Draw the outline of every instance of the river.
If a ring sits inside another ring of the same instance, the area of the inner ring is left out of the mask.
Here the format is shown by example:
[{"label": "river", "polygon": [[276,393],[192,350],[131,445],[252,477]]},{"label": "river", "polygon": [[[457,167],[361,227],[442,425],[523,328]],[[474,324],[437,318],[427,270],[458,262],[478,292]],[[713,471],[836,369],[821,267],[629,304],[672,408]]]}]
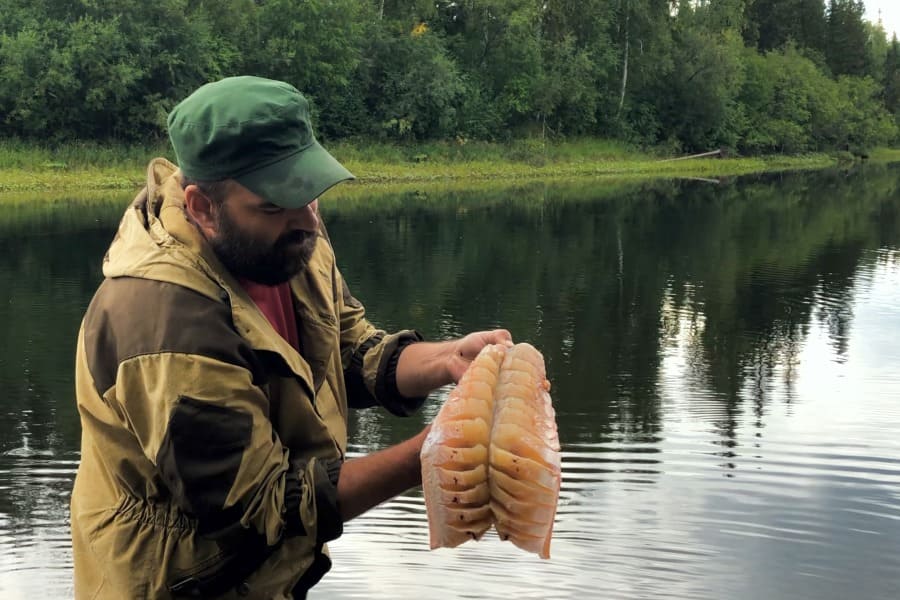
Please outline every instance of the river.
[{"label": "river", "polygon": [[[705,181],[529,183],[517,187],[360,194],[320,203],[342,271],[373,322],[387,329],[414,327],[433,340],[500,325],[539,348],[546,358],[562,444],[563,482],[550,559],[541,560],[495,538],[431,552],[421,491],[414,490],[351,522],[330,549],[335,565],[310,598],[473,598],[896,599],[900,588],[900,166],[871,168]],[[100,202],[74,196],[50,209],[0,201],[0,599],[72,597],[68,499],[79,458],[79,423],[73,397],[73,351],[79,321],[99,281],[102,256],[130,194],[109,194]],[[435,415],[448,388],[434,392],[420,415],[403,420],[375,410],[361,411],[352,418],[351,451],[358,456],[408,437]]]}]

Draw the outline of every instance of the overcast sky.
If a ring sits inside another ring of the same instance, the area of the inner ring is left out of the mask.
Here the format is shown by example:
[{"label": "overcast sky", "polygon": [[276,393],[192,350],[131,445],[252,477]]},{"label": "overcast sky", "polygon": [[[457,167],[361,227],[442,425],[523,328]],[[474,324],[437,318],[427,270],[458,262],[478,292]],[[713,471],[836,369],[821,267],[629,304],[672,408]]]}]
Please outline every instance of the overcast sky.
[{"label": "overcast sky", "polygon": [[864,4],[866,8],[866,17],[873,23],[877,22],[879,15],[879,8],[881,11],[881,16],[889,41],[895,31],[900,38],[900,2],[897,0],[864,0]]}]

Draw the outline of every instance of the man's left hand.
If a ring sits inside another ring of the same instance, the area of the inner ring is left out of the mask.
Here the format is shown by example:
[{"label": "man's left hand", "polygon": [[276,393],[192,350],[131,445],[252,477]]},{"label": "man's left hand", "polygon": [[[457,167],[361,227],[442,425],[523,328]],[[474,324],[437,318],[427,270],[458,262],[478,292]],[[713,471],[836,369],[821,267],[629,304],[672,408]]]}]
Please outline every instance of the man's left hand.
[{"label": "man's left hand", "polygon": [[448,359],[448,372],[454,382],[458,382],[474,359],[485,346],[493,344],[514,345],[509,331],[505,329],[496,329],[488,331],[474,332],[453,341],[454,351]]}]

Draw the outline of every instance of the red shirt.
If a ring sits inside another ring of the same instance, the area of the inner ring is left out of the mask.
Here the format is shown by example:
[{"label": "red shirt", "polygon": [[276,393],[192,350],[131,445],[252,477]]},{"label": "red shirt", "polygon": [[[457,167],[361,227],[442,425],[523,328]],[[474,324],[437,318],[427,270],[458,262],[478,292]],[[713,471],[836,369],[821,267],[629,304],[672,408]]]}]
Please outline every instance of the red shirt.
[{"label": "red shirt", "polygon": [[295,314],[290,286],[288,282],[273,286],[269,286],[243,279],[239,281],[251,298],[273,327],[294,349],[299,351],[299,342]]}]

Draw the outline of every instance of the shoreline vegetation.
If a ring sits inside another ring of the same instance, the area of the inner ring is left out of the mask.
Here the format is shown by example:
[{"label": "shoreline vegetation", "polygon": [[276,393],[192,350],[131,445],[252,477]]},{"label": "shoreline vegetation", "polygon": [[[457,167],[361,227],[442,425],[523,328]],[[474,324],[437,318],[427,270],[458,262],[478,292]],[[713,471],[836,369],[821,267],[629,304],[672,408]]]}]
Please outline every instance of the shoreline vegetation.
[{"label": "shoreline vegetation", "polygon": [[[125,190],[140,185],[148,158],[168,155],[165,119],[175,105],[203,84],[228,76],[252,74],[288,82],[306,95],[319,138],[360,178],[331,195],[361,195],[372,186],[485,185],[595,177],[638,179],[669,177],[706,178],[852,164],[875,149],[900,145],[900,40],[867,19],[860,0],[802,0],[707,1],[591,0],[555,3],[513,0],[398,2],[347,0],[222,0],[218,2],[120,2],[0,1],[0,191]],[[661,161],[728,148],[725,160]]]},{"label": "shoreline vegetation", "polygon": [[[352,195],[362,188],[440,183],[483,184],[569,179],[640,180],[680,178],[708,179],[775,172],[822,169],[857,163],[864,160],[847,152],[814,153],[798,155],[732,156],[671,160],[682,157],[635,149],[616,141],[591,139],[549,143],[540,139],[524,139],[504,144],[459,141],[405,146],[373,142],[339,142],[325,146],[357,176],[357,180],[336,188],[332,195],[340,198],[342,188]],[[144,172],[150,159],[160,156],[173,160],[172,151],[164,145],[146,147],[103,145],[94,142],[74,143],[51,149],[31,144],[0,141],[0,204],[24,194],[39,202],[42,192],[54,192],[47,195],[48,202],[60,192],[93,192],[105,190],[138,190],[144,183]],[[900,149],[881,148],[870,152],[866,161],[880,163],[900,162]]]}]

